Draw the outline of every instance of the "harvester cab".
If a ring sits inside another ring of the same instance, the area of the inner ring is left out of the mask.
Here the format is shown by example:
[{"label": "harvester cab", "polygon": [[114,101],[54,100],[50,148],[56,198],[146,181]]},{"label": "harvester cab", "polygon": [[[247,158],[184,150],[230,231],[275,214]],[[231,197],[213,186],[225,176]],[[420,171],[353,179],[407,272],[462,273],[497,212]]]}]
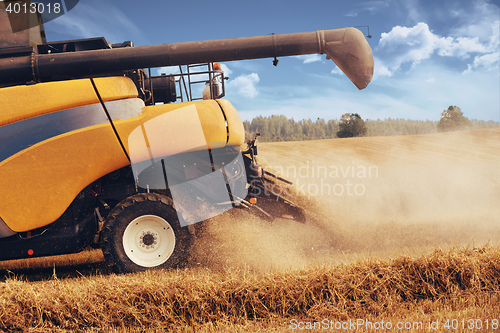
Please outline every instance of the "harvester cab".
[{"label": "harvester cab", "polygon": [[[133,42],[111,44],[103,37],[47,43],[40,18],[35,16],[10,16],[0,7],[0,175],[0,260],[5,260],[73,253],[93,244],[101,247],[107,261],[117,272],[130,272],[165,267],[179,267],[184,265],[195,236],[196,224],[234,208],[245,209],[271,221],[276,218],[290,218],[304,223],[305,218],[301,208],[272,189],[276,183],[287,185],[288,181],[263,170],[256,160],[256,136],[245,143],[243,124],[235,108],[224,98],[226,78],[218,62],[317,53],[326,53],[360,90],[365,88],[373,75],[373,60],[370,47],[359,29],[347,28],[300,33],[133,47]],[[39,24],[23,30],[12,28],[24,21],[39,20]],[[156,67],[171,66],[173,73],[158,74]]]}]

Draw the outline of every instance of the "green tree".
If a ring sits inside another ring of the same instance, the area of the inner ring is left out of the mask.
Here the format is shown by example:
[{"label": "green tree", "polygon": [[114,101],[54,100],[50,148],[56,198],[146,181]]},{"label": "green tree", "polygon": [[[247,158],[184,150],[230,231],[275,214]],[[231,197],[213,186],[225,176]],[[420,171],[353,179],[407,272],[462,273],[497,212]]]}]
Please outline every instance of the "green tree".
[{"label": "green tree", "polygon": [[441,118],[437,126],[437,130],[440,132],[444,132],[462,130],[472,127],[472,123],[468,118],[464,117],[462,112],[460,108],[456,106],[449,106],[449,108],[441,113]]},{"label": "green tree", "polygon": [[365,123],[361,117],[356,113],[347,113],[342,115],[339,124],[339,129],[337,133],[337,137],[342,138],[363,136],[366,134],[367,130]]}]

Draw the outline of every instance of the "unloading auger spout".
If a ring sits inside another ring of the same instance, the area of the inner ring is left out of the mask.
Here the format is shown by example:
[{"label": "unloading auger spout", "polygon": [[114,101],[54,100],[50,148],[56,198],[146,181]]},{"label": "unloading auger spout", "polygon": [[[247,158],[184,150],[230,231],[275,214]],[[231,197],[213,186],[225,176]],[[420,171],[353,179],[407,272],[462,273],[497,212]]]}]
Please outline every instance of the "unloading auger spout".
[{"label": "unloading auger spout", "polygon": [[372,79],[374,64],[371,48],[362,32],[355,28],[341,28],[308,32],[225,39],[191,42],[186,42],[136,47],[124,47],[124,43],[118,46],[109,44],[103,49],[78,51],[77,47],[73,52],[52,52],[42,45],[29,52],[0,56],[0,86],[18,85],[30,82],[44,82],[87,77],[104,76],[122,71],[143,68],[184,65],[209,62],[217,62],[264,58],[273,58],[309,54],[327,54],[359,89],[364,89]]}]

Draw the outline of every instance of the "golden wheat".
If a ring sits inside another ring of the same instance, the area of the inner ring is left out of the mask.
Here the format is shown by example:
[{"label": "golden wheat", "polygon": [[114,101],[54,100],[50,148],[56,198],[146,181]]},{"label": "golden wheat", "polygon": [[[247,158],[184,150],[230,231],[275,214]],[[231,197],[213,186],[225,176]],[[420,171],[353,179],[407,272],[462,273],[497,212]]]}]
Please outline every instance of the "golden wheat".
[{"label": "golden wheat", "polygon": [[436,250],[430,254],[416,259],[404,256],[388,261],[370,260],[332,267],[318,267],[294,271],[257,273],[233,269],[215,271],[205,268],[170,271],[157,271],[126,275],[109,275],[61,280],[54,279],[36,282],[30,282],[8,277],[0,286],[0,330],[51,329],[81,330],[86,329],[171,329],[183,327],[203,327],[209,331],[211,323],[231,327],[239,323],[258,322],[278,322],[283,326],[291,318],[306,318],[319,321],[324,318],[343,320],[351,318],[375,318],[413,310],[417,307],[435,309],[443,304],[453,310],[485,305],[493,306],[492,296],[498,301],[500,292],[500,248],[455,248],[447,252]]}]

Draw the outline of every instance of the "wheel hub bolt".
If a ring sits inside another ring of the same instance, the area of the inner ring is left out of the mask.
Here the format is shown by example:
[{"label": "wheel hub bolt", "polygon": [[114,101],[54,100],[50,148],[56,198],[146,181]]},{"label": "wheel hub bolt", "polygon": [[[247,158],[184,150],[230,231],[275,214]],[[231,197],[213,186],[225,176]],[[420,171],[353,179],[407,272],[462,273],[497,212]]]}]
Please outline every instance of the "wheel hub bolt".
[{"label": "wheel hub bolt", "polygon": [[140,237],[140,242],[142,247],[146,247],[148,249],[154,247],[155,244],[157,244],[157,237],[152,233],[148,231],[147,232],[143,232],[143,233]]}]

